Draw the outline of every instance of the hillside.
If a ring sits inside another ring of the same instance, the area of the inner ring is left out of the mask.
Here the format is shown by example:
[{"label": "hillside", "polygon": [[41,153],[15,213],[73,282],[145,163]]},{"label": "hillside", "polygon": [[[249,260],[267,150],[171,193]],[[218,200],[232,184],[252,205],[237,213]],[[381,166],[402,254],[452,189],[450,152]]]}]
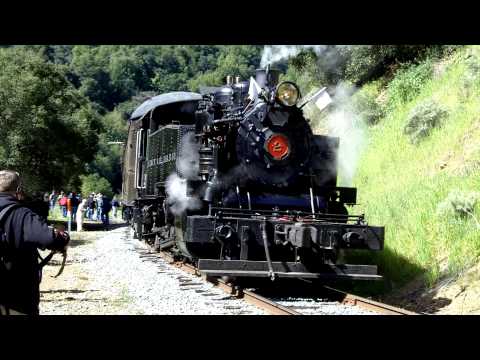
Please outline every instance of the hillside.
[{"label": "hillside", "polygon": [[358,189],[358,206],[353,210],[358,213],[365,213],[370,223],[384,225],[386,229],[385,251],[372,260],[380,266],[380,271],[391,281],[390,286],[395,290],[415,279],[418,288],[434,286],[440,280],[459,276],[470,267],[477,263],[480,253],[480,145],[480,46],[466,46],[445,57],[435,60],[427,59],[422,62],[398,70],[393,78],[382,78],[364,85],[355,96],[370,96],[376,110],[381,109],[382,114],[374,123],[363,127],[365,137],[353,183]]}]

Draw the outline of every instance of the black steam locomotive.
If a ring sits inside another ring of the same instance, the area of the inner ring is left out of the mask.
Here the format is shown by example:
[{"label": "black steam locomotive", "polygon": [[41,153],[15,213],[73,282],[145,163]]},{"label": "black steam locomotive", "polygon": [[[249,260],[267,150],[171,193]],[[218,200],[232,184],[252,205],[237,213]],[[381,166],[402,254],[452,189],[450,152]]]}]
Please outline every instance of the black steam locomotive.
[{"label": "black steam locomotive", "polygon": [[146,101],[134,111],[130,118],[129,133],[123,163],[123,196],[126,213],[137,237],[148,242],[158,250],[166,250],[196,264],[200,272],[212,276],[247,277],[266,277],[378,279],[376,266],[339,264],[339,256],[342,251],[352,249],[383,250],[384,228],[368,225],[363,216],[349,215],[345,205],[356,203],[356,188],[336,187],[338,138],[314,135],[298,104],[300,94],[297,86],[289,81],[278,84],[279,72],[268,68],[257,70],[255,79],[241,81],[228,76],[226,86],[202,89],[200,93],[174,92],[159,95]]}]

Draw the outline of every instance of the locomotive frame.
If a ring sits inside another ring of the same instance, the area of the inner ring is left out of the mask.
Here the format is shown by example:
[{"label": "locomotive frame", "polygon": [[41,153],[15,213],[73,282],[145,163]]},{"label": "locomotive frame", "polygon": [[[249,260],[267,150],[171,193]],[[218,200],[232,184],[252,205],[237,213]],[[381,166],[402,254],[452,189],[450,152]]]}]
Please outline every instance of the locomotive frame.
[{"label": "locomotive frame", "polygon": [[[380,280],[376,265],[342,264],[338,262],[339,252],[350,249],[383,250],[384,228],[367,224],[364,215],[349,215],[345,205],[356,203],[356,188],[336,187],[338,138],[313,134],[300,109],[295,107],[287,108],[274,103],[274,90],[277,86],[278,76],[273,70],[257,70],[256,79],[262,86],[261,98],[246,105],[248,83],[229,80],[226,86],[206,89],[203,94],[187,92],[172,92],[151,98],[134,111],[129,122],[129,133],[124,155],[122,195],[127,219],[134,229],[136,238],[147,241],[158,250],[169,250],[177,256],[196,264],[200,272],[210,276],[289,278]],[[185,163],[185,153],[196,156],[195,161]]]}]

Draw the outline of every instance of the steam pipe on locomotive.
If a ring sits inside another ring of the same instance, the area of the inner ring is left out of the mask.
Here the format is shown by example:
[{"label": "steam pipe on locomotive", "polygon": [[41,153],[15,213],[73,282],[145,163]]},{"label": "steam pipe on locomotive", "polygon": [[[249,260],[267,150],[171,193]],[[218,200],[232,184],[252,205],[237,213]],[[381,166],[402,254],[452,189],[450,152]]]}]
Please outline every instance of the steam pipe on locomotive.
[{"label": "steam pipe on locomotive", "polygon": [[210,276],[332,278],[379,279],[376,266],[340,264],[337,253],[346,250],[383,250],[384,228],[367,225],[363,215],[349,215],[345,205],[356,203],[356,188],[337,187],[337,166],[338,138],[313,134],[310,126],[301,109],[306,102],[299,107],[300,91],[293,82],[279,82],[279,72],[268,67],[257,70],[255,78],[248,82],[229,76],[225,86],[204,89],[201,93],[175,92],[160,95],[146,101],[131,116],[129,139],[125,153],[123,194],[131,211],[131,221],[139,238],[152,242],[159,249],[167,249],[197,264],[200,271]]}]

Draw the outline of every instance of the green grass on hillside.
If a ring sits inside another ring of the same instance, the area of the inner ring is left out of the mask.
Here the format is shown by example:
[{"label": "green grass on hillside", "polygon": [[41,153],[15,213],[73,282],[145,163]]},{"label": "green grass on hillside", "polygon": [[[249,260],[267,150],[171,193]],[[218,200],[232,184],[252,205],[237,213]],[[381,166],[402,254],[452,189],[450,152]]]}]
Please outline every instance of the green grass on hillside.
[{"label": "green grass on hillside", "polygon": [[[476,75],[475,64],[480,64],[480,48],[475,46],[466,48],[435,64],[437,71],[428,79],[424,81],[417,94],[406,101],[389,102],[386,114],[376,125],[368,128],[367,146],[362,154],[353,185],[358,188],[358,204],[353,211],[357,213],[364,212],[369,223],[386,227],[385,251],[376,255],[373,261],[379,264],[381,272],[399,286],[423,272],[426,276],[427,283],[431,284],[443,274],[455,274],[478,260],[480,253],[480,231],[472,217],[456,218],[441,218],[436,214],[438,205],[455,189],[466,191],[480,191],[480,75]],[[441,127],[432,129],[431,134],[414,146],[403,132],[408,115],[415,106],[428,99],[433,99],[446,108],[448,113]],[[475,205],[476,215],[480,214],[480,204]]]}]

